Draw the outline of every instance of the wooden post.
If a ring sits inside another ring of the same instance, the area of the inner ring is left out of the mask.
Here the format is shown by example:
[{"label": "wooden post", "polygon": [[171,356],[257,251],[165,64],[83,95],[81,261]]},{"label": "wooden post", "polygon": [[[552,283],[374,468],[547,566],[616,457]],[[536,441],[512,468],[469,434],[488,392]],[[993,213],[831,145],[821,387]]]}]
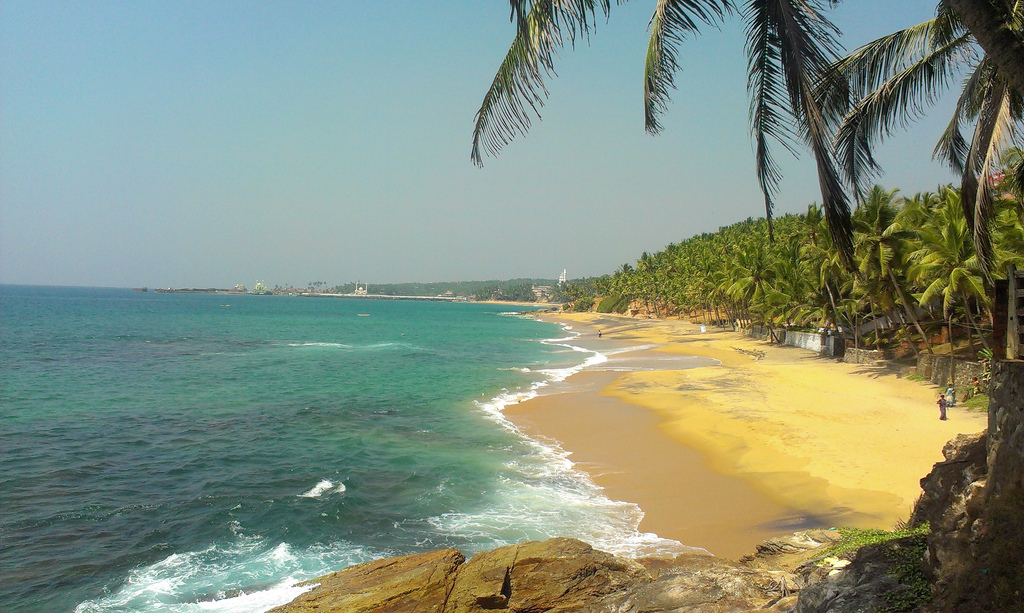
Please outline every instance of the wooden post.
[{"label": "wooden post", "polygon": [[1006,355],[1007,359],[1014,360],[1021,358],[1022,341],[1022,318],[1024,318],[1024,271],[1017,271],[1011,265],[1008,269],[1008,303],[1007,348]]},{"label": "wooden post", "polygon": [[1007,327],[1009,323],[1009,287],[1012,270],[1008,270],[1008,279],[997,279],[994,283],[994,295],[992,311],[993,335],[993,356],[995,360],[1003,360],[1009,356],[1009,344]]}]

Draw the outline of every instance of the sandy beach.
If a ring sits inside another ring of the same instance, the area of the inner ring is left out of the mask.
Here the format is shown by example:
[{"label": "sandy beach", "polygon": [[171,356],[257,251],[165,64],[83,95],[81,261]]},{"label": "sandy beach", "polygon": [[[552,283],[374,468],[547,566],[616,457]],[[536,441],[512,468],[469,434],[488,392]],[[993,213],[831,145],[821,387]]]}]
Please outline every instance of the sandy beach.
[{"label": "sandy beach", "polygon": [[938,420],[935,386],[898,377],[883,367],[841,363],[797,348],[781,347],[711,327],[702,335],[698,326],[677,320],[640,320],[611,315],[586,313],[543,316],[544,320],[563,322],[582,334],[576,343],[605,353],[610,360],[574,376],[554,392],[506,409],[506,416],[531,436],[557,442],[613,499],[635,502],[646,513],[640,528],[732,559],[749,552],[763,539],[805,528],[840,526],[891,528],[898,520],[906,519],[919,493],[919,481],[941,457],[942,444],[958,434],[985,429],[987,415],[953,407],[946,422]]}]

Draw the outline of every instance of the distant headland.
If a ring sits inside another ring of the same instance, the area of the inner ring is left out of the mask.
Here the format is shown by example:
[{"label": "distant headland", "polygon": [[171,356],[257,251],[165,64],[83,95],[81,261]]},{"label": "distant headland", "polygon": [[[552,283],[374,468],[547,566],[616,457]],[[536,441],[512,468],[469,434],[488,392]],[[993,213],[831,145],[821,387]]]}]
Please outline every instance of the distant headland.
[{"label": "distant headland", "polygon": [[[276,285],[271,287],[259,280],[251,290],[241,283],[229,288],[208,287],[204,288],[191,287],[183,288],[166,287],[149,290],[156,293],[279,295],[308,297],[373,299],[384,300],[422,300],[448,302],[492,301],[496,302],[562,304],[570,301],[571,297],[565,293],[568,286],[563,274],[561,279],[520,278],[508,280],[438,282],[428,283],[368,284],[361,281],[333,286],[321,281],[311,282],[305,287]],[[147,291],[142,288],[132,288],[132,291]]]}]

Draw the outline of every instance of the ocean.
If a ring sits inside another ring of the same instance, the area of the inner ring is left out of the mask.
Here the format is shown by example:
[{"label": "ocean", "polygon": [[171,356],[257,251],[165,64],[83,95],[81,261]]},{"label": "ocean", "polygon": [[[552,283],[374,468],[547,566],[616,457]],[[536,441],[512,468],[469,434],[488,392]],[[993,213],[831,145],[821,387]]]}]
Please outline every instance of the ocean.
[{"label": "ocean", "polygon": [[606,357],[575,345],[573,331],[512,313],[502,305],[266,296],[137,293],[126,289],[29,287],[0,285],[0,610],[7,612],[259,612],[284,603],[304,591],[294,583],[372,559],[449,547],[475,552],[525,540],[571,535],[625,556],[670,549],[679,544],[637,531],[642,514],[635,505],[608,499],[559,449],[526,437],[501,415],[503,406],[552,390],[553,384]]}]

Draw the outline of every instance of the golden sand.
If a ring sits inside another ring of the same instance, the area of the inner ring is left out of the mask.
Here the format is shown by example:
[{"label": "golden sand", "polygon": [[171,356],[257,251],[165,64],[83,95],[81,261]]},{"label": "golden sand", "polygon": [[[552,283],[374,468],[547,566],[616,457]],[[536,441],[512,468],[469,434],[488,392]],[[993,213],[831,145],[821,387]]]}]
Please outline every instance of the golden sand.
[{"label": "golden sand", "polygon": [[652,356],[702,356],[720,361],[716,365],[678,370],[668,361],[666,369],[637,372],[583,372],[575,377],[593,377],[593,385],[576,386],[586,391],[537,398],[506,411],[510,419],[533,436],[554,438],[613,498],[637,503],[646,513],[640,528],[733,558],[750,551],[762,539],[812,525],[891,528],[897,520],[906,519],[920,491],[919,481],[941,457],[942,444],[956,435],[985,429],[985,413],[969,413],[960,407],[950,409],[948,422],[938,420],[935,386],[901,378],[884,367],[841,363],[797,348],[779,346],[711,328],[703,335],[697,326],[676,320],[642,320],[587,313],[558,315],[556,320],[571,324],[593,341],[595,326],[603,331],[601,342],[655,343]]}]

